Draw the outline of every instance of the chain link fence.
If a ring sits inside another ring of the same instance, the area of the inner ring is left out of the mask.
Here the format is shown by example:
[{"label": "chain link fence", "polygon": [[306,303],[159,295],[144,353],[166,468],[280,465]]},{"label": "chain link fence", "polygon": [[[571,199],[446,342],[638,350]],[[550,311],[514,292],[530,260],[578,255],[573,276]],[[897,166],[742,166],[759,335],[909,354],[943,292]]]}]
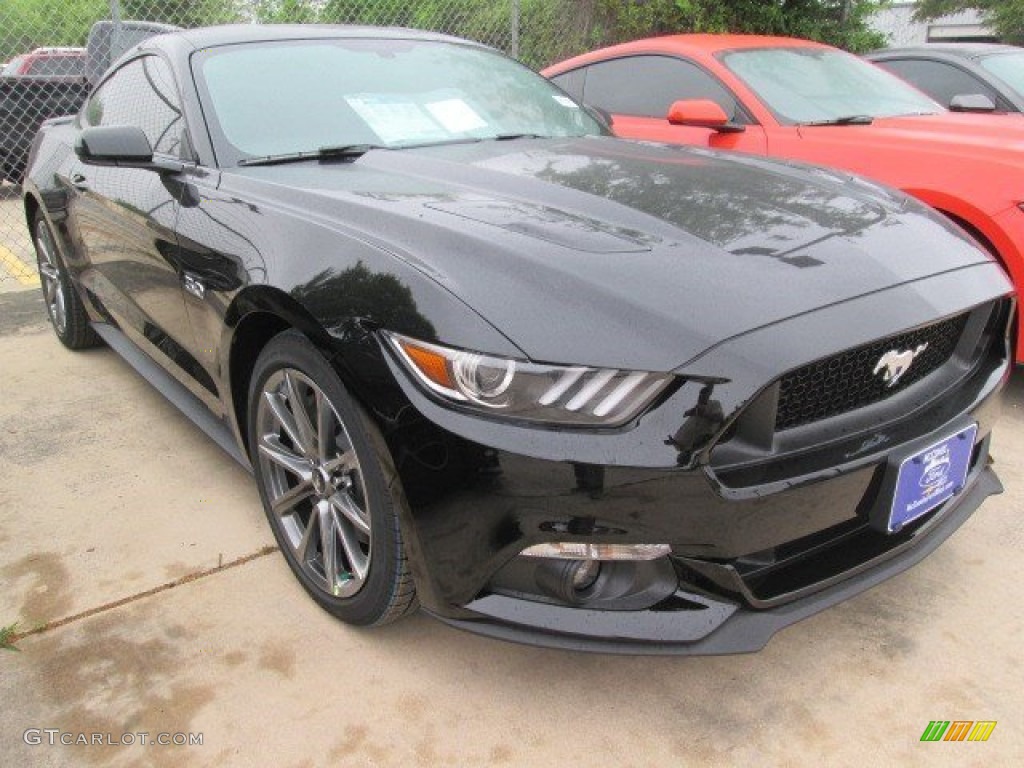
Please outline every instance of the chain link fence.
[{"label": "chain link fence", "polygon": [[600,0],[5,0],[0,6],[0,275],[0,292],[38,285],[34,253],[22,209],[19,184],[33,136],[44,118],[76,113],[88,95],[91,85],[113,60],[139,40],[164,26],[191,27],[229,23],[332,23],[411,27],[447,33],[487,43],[537,68],[596,46],[617,41],[614,35],[601,28]]}]

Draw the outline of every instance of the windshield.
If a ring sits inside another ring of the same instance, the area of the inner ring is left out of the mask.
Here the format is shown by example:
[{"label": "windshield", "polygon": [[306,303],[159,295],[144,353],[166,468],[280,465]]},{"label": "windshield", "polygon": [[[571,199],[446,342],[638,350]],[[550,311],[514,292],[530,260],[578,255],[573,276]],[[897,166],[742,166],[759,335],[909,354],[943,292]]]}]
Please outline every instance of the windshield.
[{"label": "windshield", "polygon": [[979,65],[1000,79],[1020,94],[1024,95],[1024,52],[1009,53],[992,55],[979,60]]},{"label": "windshield", "polygon": [[539,75],[494,52],[464,45],[424,41],[365,39],[340,39],[265,43],[209,49],[196,55],[192,63],[213,131],[227,146],[217,152],[222,165],[248,158],[316,151],[322,148],[366,144],[391,148],[522,135],[560,137],[603,133],[601,126],[574,101]]},{"label": "windshield", "polygon": [[752,89],[782,123],[791,124],[834,121],[855,116],[874,118],[913,114],[929,114],[944,111],[939,105],[923,94],[881,68],[841,51],[825,48],[772,48],[733,51],[723,55],[723,63]]}]

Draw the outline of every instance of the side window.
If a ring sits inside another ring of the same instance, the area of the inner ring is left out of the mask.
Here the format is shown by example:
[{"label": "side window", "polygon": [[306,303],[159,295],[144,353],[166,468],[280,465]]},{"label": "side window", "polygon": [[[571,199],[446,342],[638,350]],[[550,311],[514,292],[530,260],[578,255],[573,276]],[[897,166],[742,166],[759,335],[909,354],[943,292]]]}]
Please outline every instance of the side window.
[{"label": "side window", "polygon": [[578,101],[583,101],[584,82],[586,74],[586,68],[579,68],[551,78],[552,81]]},{"label": "side window", "polygon": [[166,62],[155,56],[145,56],[122,67],[98,88],[86,104],[83,114],[83,122],[90,126],[133,125],[143,129],[155,153],[179,156],[185,126],[172,72]]},{"label": "side window", "polygon": [[962,94],[985,94],[996,104],[1000,103],[998,95],[993,89],[970,74],[953,65],[942,62],[917,59],[901,59],[877,62],[882,66],[926,93],[941,104],[947,107],[954,96]]},{"label": "side window", "polygon": [[587,71],[583,101],[614,114],[665,118],[673,101],[692,99],[709,99],[717,102],[733,120],[746,122],[735,98],[719,81],[696,65],[673,57],[650,55],[641,55],[601,62],[590,66]]}]

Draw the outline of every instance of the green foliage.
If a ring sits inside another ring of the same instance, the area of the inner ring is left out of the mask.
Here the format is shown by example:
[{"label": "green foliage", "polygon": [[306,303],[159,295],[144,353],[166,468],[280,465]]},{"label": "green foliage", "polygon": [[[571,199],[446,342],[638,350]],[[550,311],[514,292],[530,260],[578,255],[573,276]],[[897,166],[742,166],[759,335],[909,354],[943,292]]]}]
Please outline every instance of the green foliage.
[{"label": "green foliage", "polygon": [[6,626],[0,627],[0,650],[10,650],[14,651],[18,650],[14,644],[18,635],[17,630],[19,624],[16,622]]},{"label": "green foliage", "polygon": [[[96,21],[110,18],[110,0],[4,0],[0,5],[0,61],[42,46],[84,46],[90,29]],[[121,0],[120,6],[122,19],[157,21],[190,27],[244,20],[245,0]]]},{"label": "green foliage", "polygon": [[915,11],[915,18],[924,21],[965,10],[978,10],[986,23],[994,29],[1001,39],[1009,43],[1024,44],[1024,0],[918,0]]},{"label": "green foliage", "polygon": [[121,18],[125,19],[169,23],[184,27],[194,27],[235,22],[243,19],[240,11],[242,4],[236,0],[120,0]]},{"label": "green foliage", "polygon": [[2,61],[41,46],[81,46],[85,43],[91,23],[110,14],[107,0],[27,0],[5,0],[0,7],[0,59]]},{"label": "green foliage", "polygon": [[[809,38],[855,51],[863,51],[884,45],[884,37],[868,28],[867,19],[885,0],[692,0],[521,0],[527,22],[523,27],[526,36],[520,54],[529,65],[540,66],[593,48],[655,35],[693,32],[770,34]],[[551,34],[557,27],[546,20],[562,19],[562,34]],[[548,35],[532,41],[531,35],[542,35],[545,29]]]},{"label": "green foliage", "polygon": [[[485,42],[516,54],[529,66],[540,67],[596,47],[654,35],[684,32],[742,32],[787,35],[812,38],[857,51],[879,46],[884,40],[866,27],[867,16],[887,0],[120,0],[121,18],[164,22],[186,27],[241,21],[276,23],[337,23],[403,26],[436,30]],[[2,0],[0,7],[0,60],[42,45],[83,45],[92,22],[109,17],[109,0]],[[977,0],[986,5],[1024,8],[1024,0]],[[513,8],[519,5],[518,40],[514,40]],[[947,6],[957,4],[957,0],[925,0],[924,4]]]}]

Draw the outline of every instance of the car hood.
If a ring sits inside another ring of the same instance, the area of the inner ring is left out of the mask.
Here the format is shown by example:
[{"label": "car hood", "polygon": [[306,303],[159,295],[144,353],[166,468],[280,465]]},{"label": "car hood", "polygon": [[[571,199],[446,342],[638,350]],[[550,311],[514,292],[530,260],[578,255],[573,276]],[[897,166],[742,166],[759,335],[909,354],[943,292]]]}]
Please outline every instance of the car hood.
[{"label": "car hood", "polygon": [[801,135],[809,136],[817,132],[856,131],[858,145],[883,144],[923,151],[963,155],[976,155],[981,158],[1014,164],[1024,170],[1024,121],[1015,115],[999,115],[944,112],[930,115],[914,115],[876,119],[868,126],[800,126]]},{"label": "car hood", "polygon": [[[988,260],[987,256],[943,221],[903,195],[839,173],[738,155],[593,137],[561,140],[518,140],[369,153],[355,161],[240,168],[225,174],[224,187],[282,204],[374,243],[413,265],[479,313],[534,361],[670,371],[718,342],[779,321],[925,277]],[[904,302],[923,301],[908,293]],[[297,274],[280,281],[295,284]],[[310,263],[311,273],[324,267]]]}]

